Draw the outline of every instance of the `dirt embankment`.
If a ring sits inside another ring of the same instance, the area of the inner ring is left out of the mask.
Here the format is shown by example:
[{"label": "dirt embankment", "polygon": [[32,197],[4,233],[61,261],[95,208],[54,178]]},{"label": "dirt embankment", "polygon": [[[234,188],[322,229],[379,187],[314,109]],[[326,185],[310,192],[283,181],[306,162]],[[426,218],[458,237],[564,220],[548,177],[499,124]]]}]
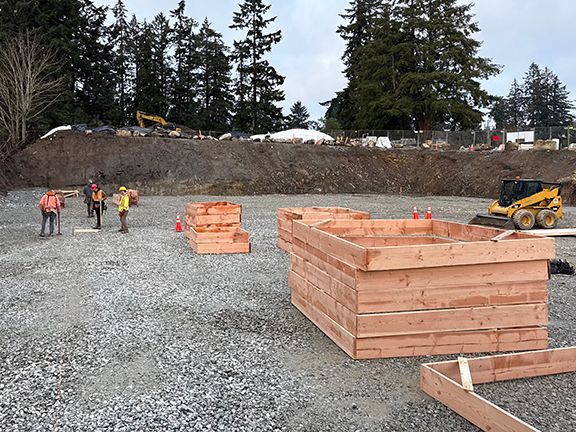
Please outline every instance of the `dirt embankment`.
[{"label": "dirt embankment", "polygon": [[[471,153],[420,151],[384,151],[377,149],[334,147],[295,144],[199,141],[153,138],[119,138],[112,136],[88,136],[72,133],[63,133],[50,140],[39,141],[13,158],[18,171],[13,177],[12,188],[36,186],[61,187],[83,184],[90,177],[106,186],[126,185],[139,189],[146,194],[233,194],[304,193],[396,193],[490,197],[497,195],[500,179],[516,176],[554,181],[571,179],[576,168],[576,152],[531,152]],[[565,200],[576,203],[576,190],[570,180],[564,190]]]}]

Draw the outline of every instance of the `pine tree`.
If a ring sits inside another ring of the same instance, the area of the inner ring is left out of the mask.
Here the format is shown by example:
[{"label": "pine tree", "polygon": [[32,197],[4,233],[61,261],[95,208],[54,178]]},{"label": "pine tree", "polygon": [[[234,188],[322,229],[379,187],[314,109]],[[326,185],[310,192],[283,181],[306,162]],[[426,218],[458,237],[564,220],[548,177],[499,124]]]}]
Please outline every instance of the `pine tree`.
[{"label": "pine tree", "polygon": [[148,112],[166,117],[168,117],[170,105],[170,84],[172,80],[171,58],[169,50],[170,46],[171,28],[169,22],[164,14],[160,12],[151,23],[143,22],[136,42],[138,47],[136,58],[136,81],[135,98],[136,110]]},{"label": "pine tree", "polygon": [[127,20],[127,10],[123,0],[118,0],[112,10],[114,21],[110,28],[109,39],[109,44],[113,47],[112,54],[112,68],[113,82],[115,94],[115,112],[116,116],[114,124],[119,125],[123,125],[130,121],[134,115],[132,106],[134,73],[133,58],[131,47],[130,34],[130,26]]},{"label": "pine tree", "polygon": [[298,101],[293,104],[291,108],[290,113],[287,117],[287,128],[296,128],[307,129],[310,125],[310,116],[308,111],[301,101]]},{"label": "pine tree", "polygon": [[549,122],[551,126],[567,126],[572,124],[573,117],[570,111],[574,109],[574,104],[569,99],[570,95],[566,87],[566,85],[562,84],[558,76],[550,71],[549,72],[548,76],[549,82],[549,98],[548,96],[549,103],[550,117]]},{"label": "pine tree", "polygon": [[175,21],[171,37],[174,50],[174,72],[172,80],[171,93],[171,120],[176,123],[184,124],[192,126],[197,123],[198,87],[194,79],[194,75],[203,59],[198,56],[197,37],[194,33],[194,29],[197,25],[196,21],[190,18],[185,15],[185,9],[186,5],[185,0],[180,0],[176,9],[171,12],[171,16]]},{"label": "pine tree", "polygon": [[107,7],[97,7],[89,0],[82,0],[82,6],[80,14],[83,23],[82,30],[79,34],[79,44],[81,48],[80,54],[76,64],[75,99],[77,100],[75,117],[75,121],[82,121],[93,124],[113,123],[118,117],[115,111],[114,99],[115,91],[110,53],[112,49],[108,42],[108,30],[105,24],[107,13]]},{"label": "pine tree", "polygon": [[406,54],[401,33],[401,23],[394,19],[395,8],[386,2],[381,16],[375,20],[371,39],[358,49],[357,57],[359,64],[355,79],[355,92],[352,100],[355,108],[353,116],[349,116],[352,128],[359,129],[389,128],[394,129],[410,129],[412,125],[412,113],[408,104],[404,103],[400,89],[401,80],[404,73],[409,70],[411,56]]},{"label": "pine tree", "polygon": [[526,100],[526,115],[528,126],[533,127],[548,126],[548,108],[545,94],[546,90],[544,77],[542,71],[538,65],[532,62],[524,77],[523,90]]},{"label": "pine tree", "polygon": [[521,87],[518,83],[516,79],[514,79],[508,96],[506,99],[506,127],[518,130],[522,128],[525,124],[526,114],[526,100]]},{"label": "pine tree", "polygon": [[346,88],[339,92],[335,98],[323,105],[328,106],[326,116],[338,119],[346,129],[354,127],[354,121],[358,114],[354,99],[358,90],[358,75],[363,67],[361,50],[372,38],[375,27],[375,22],[382,14],[383,0],[352,0],[350,6],[340,17],[346,20],[347,24],[338,26],[337,31],[347,44],[342,59],[345,66],[344,73],[348,80]]},{"label": "pine tree", "polygon": [[401,28],[407,63],[399,82],[398,90],[414,117],[415,126],[422,130],[429,130],[436,125],[447,125],[453,128],[473,128],[478,126],[484,114],[478,109],[487,106],[490,102],[490,95],[481,88],[479,80],[497,74],[498,68],[488,59],[479,57],[478,52],[481,44],[471,36],[480,30],[471,13],[472,4],[461,5],[455,0],[399,0],[398,19],[402,24]]},{"label": "pine tree", "polygon": [[279,87],[284,83],[284,79],[264,57],[281,38],[281,31],[265,33],[267,27],[275,21],[276,17],[266,18],[271,5],[265,5],[262,0],[245,0],[240,6],[240,12],[234,12],[233,23],[230,28],[238,30],[247,30],[244,39],[234,42],[234,51],[233,56],[236,63],[237,77],[235,85],[237,93],[235,125],[239,129],[257,132],[265,132],[273,130],[280,126],[283,118],[281,109],[275,104],[284,100],[284,93]]},{"label": "pine tree", "polygon": [[231,123],[231,116],[233,105],[233,98],[231,90],[231,72],[232,68],[228,54],[228,49],[222,39],[222,35],[212,29],[209,22],[205,18],[198,35],[198,56],[203,59],[195,76],[198,87],[199,98],[198,127],[207,130],[225,131],[229,130]]}]

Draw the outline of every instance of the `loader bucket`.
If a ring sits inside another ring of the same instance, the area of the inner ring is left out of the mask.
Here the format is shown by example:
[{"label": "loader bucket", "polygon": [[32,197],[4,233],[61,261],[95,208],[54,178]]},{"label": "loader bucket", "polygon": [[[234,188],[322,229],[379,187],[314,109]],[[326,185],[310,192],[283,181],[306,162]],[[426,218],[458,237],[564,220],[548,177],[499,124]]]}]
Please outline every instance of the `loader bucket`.
[{"label": "loader bucket", "polygon": [[509,230],[514,230],[516,229],[512,219],[504,216],[498,216],[486,214],[477,214],[473,219],[469,221],[469,224],[476,225],[487,226]]}]

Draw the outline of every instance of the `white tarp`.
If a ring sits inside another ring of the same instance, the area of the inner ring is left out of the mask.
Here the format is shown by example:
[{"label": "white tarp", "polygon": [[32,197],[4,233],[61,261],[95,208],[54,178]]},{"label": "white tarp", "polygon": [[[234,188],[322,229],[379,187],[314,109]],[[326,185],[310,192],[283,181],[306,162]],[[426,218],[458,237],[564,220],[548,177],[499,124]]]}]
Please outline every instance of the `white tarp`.
[{"label": "white tarp", "polygon": [[387,149],[391,149],[392,147],[389,137],[385,136],[382,136],[377,138],[376,147]]},{"label": "white tarp", "polygon": [[534,131],[522,131],[518,132],[507,132],[506,135],[506,142],[529,143],[533,143],[534,141]]},{"label": "white tarp", "polygon": [[40,138],[40,139],[44,139],[50,136],[59,131],[73,130],[71,129],[73,128],[69,125],[65,126],[60,126],[55,128],[51,130]]},{"label": "white tarp", "polygon": [[271,134],[254,135],[250,137],[253,140],[260,140],[267,139],[276,142],[291,142],[295,140],[301,140],[305,142],[310,141],[318,142],[322,141],[327,142],[331,142],[335,140],[331,136],[315,130],[299,129],[291,129],[282,131]]}]

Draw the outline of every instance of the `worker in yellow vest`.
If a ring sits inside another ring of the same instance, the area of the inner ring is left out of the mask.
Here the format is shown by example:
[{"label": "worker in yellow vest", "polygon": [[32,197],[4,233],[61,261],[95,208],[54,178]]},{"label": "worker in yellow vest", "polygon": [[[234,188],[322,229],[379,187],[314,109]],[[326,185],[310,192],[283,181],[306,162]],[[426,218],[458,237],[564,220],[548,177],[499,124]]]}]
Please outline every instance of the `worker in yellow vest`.
[{"label": "worker in yellow vest", "polygon": [[121,197],[118,205],[118,209],[121,226],[119,232],[124,233],[122,234],[128,233],[127,221],[126,221],[129,209],[129,196],[126,187],[122,186],[119,189]]}]

